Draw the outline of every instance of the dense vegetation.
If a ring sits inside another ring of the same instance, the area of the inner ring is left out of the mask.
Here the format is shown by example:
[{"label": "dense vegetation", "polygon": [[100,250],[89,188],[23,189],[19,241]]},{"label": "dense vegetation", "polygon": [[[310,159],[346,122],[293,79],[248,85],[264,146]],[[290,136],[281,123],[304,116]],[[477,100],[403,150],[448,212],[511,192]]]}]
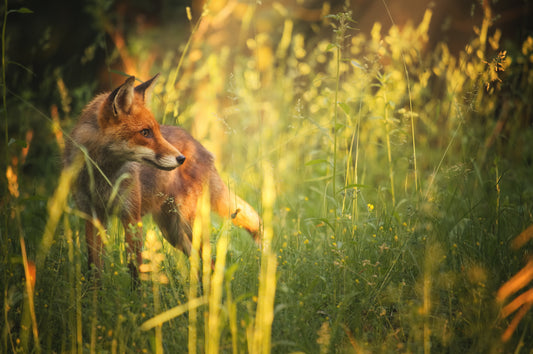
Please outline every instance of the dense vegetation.
[{"label": "dense vegetation", "polygon": [[[428,47],[428,30],[433,15],[429,9],[420,23],[383,29],[377,22],[368,35],[357,30],[349,10],[322,18],[319,36],[300,30],[282,4],[268,10],[256,3],[234,9],[244,20],[223,47],[216,37],[202,37],[202,21],[216,21],[207,10],[188,30],[191,36],[174,37],[171,25],[128,38],[128,48],[107,48],[105,34],[92,40],[77,63],[72,60],[36,79],[30,67],[9,60],[9,38],[3,31],[2,142],[0,290],[3,298],[0,323],[2,352],[161,352],[373,352],[519,352],[533,349],[531,299],[531,245],[533,217],[533,140],[532,117],[533,77],[533,36],[520,43],[502,42],[487,7],[466,48],[452,53],[444,41]],[[60,153],[82,107],[102,88],[124,80],[121,71],[148,79],[150,74],[161,72],[151,106],[161,123],[183,125],[217,156],[217,167],[228,184],[264,215],[265,245],[259,249],[245,233],[202,211],[195,233],[205,252],[188,259],[167,244],[149,216],[144,219],[146,272],[139,288],[132,290],[124,252],[123,231],[115,219],[108,225],[104,276],[96,287],[88,267],[83,229],[84,221],[68,194],[71,175],[61,172]],[[103,81],[95,73],[79,72],[78,81],[66,81],[78,64],[87,69],[102,53],[108,65]],[[104,1],[85,7],[95,26],[111,34]],[[9,29],[8,16],[37,16],[36,9],[22,9],[5,14],[3,25]],[[202,268],[212,256],[216,259],[214,271]],[[516,319],[508,304],[522,306]],[[124,64],[119,71],[111,67],[116,60]],[[196,275],[203,272],[201,292]],[[523,280],[513,282],[518,271]]]}]

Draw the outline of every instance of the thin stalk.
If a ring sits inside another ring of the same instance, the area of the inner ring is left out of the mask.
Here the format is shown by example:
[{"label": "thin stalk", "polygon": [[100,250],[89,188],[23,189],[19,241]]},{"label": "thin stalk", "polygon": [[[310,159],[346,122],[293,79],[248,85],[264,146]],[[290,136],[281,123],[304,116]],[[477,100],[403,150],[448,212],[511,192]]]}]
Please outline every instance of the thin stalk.
[{"label": "thin stalk", "polygon": [[[30,268],[26,252],[26,246],[23,238],[21,235],[20,240],[22,257],[25,274],[26,282],[27,304],[29,308],[23,310],[23,317],[22,324],[31,326],[33,335],[34,344],[35,346],[34,351],[40,354],[41,350],[38,332],[37,321],[35,312],[34,295],[34,279],[35,273],[32,275],[30,272]],[[31,320],[31,324],[25,323],[24,318],[24,313],[28,310]],[[23,346],[26,344],[24,340],[22,340]],[[23,329],[22,333],[27,332]]]},{"label": "thin stalk", "polygon": [[[4,116],[5,132],[5,141],[6,147],[5,151],[6,157],[6,164],[8,163],[9,159],[8,147],[9,141],[8,125],[7,102],[6,72],[6,36],[6,29],[8,10],[8,0],[4,0],[4,12],[2,28],[2,95]],[[7,218],[6,221],[7,224]]]},{"label": "thin stalk", "polygon": [[[415,192],[418,192],[418,176],[417,163],[416,150],[415,129],[415,125],[413,111],[412,98],[410,80],[409,74],[406,63],[404,51],[402,49],[401,53],[405,75],[408,93],[409,103],[409,109],[411,121],[411,133],[412,137],[413,157],[414,178],[415,186]],[[382,0],[384,6],[387,12],[389,18],[392,24],[396,25],[391,13],[390,9],[385,0]]]},{"label": "thin stalk", "polygon": [[[333,152],[333,170],[332,179],[333,197],[336,201],[336,181],[337,159],[337,133],[338,111],[338,97],[340,82],[340,68],[341,48],[341,44],[337,42],[337,49],[336,72],[336,82],[335,95],[334,112],[333,139],[334,143]],[[335,222],[334,225],[336,225],[337,215],[336,205],[333,206]]]},{"label": "thin stalk", "polygon": [[[154,313],[158,314],[161,313],[161,307],[159,285],[159,264],[156,263],[155,256],[151,261],[154,268],[151,273],[152,277],[152,281],[153,287],[152,285],[154,308]],[[162,324],[160,324],[155,327],[155,353],[159,354],[163,354],[163,341]]]},{"label": "thin stalk", "polygon": [[352,159],[353,151],[353,147],[356,137],[357,131],[354,131],[351,138],[350,145],[348,146],[350,146],[346,160],[346,175],[344,185],[344,191],[345,191],[343,199],[341,211],[344,213],[346,206],[346,201],[348,193],[347,194],[348,189],[348,185],[350,180],[350,170],[351,166],[350,162]]},{"label": "thin stalk", "polygon": [[220,352],[220,341],[222,330],[222,324],[223,322],[221,314],[223,306],[223,301],[222,297],[223,293],[223,287],[225,263],[228,246],[228,223],[226,222],[222,233],[216,245],[216,259],[211,283],[211,287],[208,300],[209,304],[209,311],[207,323],[208,324],[207,339],[207,353],[216,354]]},{"label": "thin stalk", "polygon": [[[178,75],[180,71],[187,53],[188,53],[195,33],[196,33],[202,20],[205,15],[210,2],[209,2],[204,5],[204,10],[199,18],[191,29],[191,33],[189,37],[182,53],[179,60],[177,67],[173,70],[170,71],[169,76],[167,80],[165,88],[166,92],[170,92],[174,90],[176,83],[178,79]],[[187,16],[189,21],[192,21],[192,16],[190,12],[190,8],[187,6]],[[166,115],[168,110],[165,106],[164,114],[162,120],[163,125],[166,120]],[[168,103],[165,105],[168,106]]]},{"label": "thin stalk", "polygon": [[[64,235],[67,241],[68,249],[67,254],[70,267],[70,271],[68,274],[69,292],[70,302],[75,305],[76,302],[76,284],[77,280],[76,273],[76,267],[72,265],[76,263],[74,251],[73,233],[71,228],[67,217],[63,218],[64,226]],[[76,346],[77,342],[76,335],[76,331],[73,331],[67,335],[70,336],[71,353],[76,353]],[[76,318],[76,314],[74,311],[70,311],[68,317],[68,321],[71,326],[75,327]]]},{"label": "thin stalk", "polygon": [[231,286],[231,276],[226,276],[225,288],[226,290],[226,305],[228,313],[228,319],[231,336],[232,348],[232,354],[238,354],[238,337],[237,314],[237,305],[233,298]]},{"label": "thin stalk", "polygon": [[386,136],[387,154],[388,158],[389,170],[389,175],[391,188],[392,202],[394,207],[396,205],[395,200],[394,178],[394,174],[392,162],[392,158],[390,138],[390,122],[388,114],[388,105],[386,92],[384,92],[385,110],[385,118]]},{"label": "thin stalk", "polygon": [[[9,158],[9,141],[8,124],[7,101],[6,74],[5,48],[6,46],[6,35],[5,37],[8,11],[8,0],[4,0],[4,12],[2,28],[2,90],[2,97],[4,117],[5,131],[5,159],[6,169],[8,164]],[[9,223],[8,213],[6,209],[4,212],[4,232],[0,234],[1,239],[5,236],[7,242],[8,229]],[[3,260],[7,261],[8,253],[8,247],[2,247],[3,251]],[[3,193],[4,197],[7,199],[9,195],[8,184],[7,182],[5,185],[5,190]],[[2,244],[8,244],[6,243],[2,241]],[[7,288],[7,281],[6,283],[6,290]]]},{"label": "thin stalk", "polygon": [[273,172],[265,167],[264,177],[264,184],[262,189],[263,211],[263,224],[264,230],[262,244],[261,265],[259,279],[259,285],[256,314],[253,328],[250,332],[251,348],[250,352],[267,354],[271,352],[271,341],[272,325],[274,317],[274,301],[276,289],[276,276],[277,260],[276,255],[272,249],[272,242],[274,234],[273,223],[273,210],[276,198]]},{"label": "thin stalk", "polygon": [[429,320],[431,308],[431,275],[427,270],[424,274],[423,283],[423,313],[424,317],[423,332],[423,344],[424,354],[429,354],[431,350],[431,337],[430,339],[431,330],[429,326]]},{"label": "thin stalk", "polygon": [[354,220],[358,222],[358,198],[359,190],[357,186],[359,183],[358,174],[359,152],[360,133],[361,117],[362,103],[362,99],[360,99],[359,107],[359,111],[357,124],[356,137],[356,148],[354,166],[354,182],[356,186],[354,190],[355,192],[353,209],[354,215]]},{"label": "thin stalk", "polygon": [[[200,282],[199,278],[200,266],[200,253],[202,225],[198,217],[193,224],[193,236],[191,253],[189,261],[190,261],[190,268],[189,285],[188,298],[189,302],[197,298],[197,289]],[[198,312],[196,308],[190,308],[189,311],[188,336],[188,353],[197,353],[197,343],[198,335],[197,330],[198,316]]]}]

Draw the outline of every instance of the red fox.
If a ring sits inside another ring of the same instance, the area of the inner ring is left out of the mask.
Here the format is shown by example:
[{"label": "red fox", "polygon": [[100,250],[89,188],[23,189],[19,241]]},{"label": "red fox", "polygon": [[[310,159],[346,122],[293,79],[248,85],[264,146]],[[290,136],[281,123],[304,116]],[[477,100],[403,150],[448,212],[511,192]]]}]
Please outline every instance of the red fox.
[{"label": "red fox", "polygon": [[[216,170],[211,153],[183,129],[173,126],[159,125],[145,103],[149,91],[157,76],[135,87],[135,77],[130,77],[120,86],[110,93],[99,94],[85,108],[71,134],[71,140],[65,147],[64,166],[71,166],[82,148],[90,158],[79,174],[74,184],[74,199],[80,210],[105,224],[108,216],[113,214],[119,216],[126,232],[126,243],[130,268],[136,277],[138,267],[142,262],[141,253],[143,244],[140,220],[143,215],[151,213],[165,238],[174,246],[189,256],[191,251],[192,229],[198,200],[205,186],[209,187],[212,210],[224,217],[231,217],[233,223],[246,229],[256,241],[260,243],[261,221],[256,211],[247,203],[229,191]],[[92,221],[86,221],[86,237],[89,265],[93,264],[101,272],[103,267],[102,254],[103,249],[102,240]]]}]

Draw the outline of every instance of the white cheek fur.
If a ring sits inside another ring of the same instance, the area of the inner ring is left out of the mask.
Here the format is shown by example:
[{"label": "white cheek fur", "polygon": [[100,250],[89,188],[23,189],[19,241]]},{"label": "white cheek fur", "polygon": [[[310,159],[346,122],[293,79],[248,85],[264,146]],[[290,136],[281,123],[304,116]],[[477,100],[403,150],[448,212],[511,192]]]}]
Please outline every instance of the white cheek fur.
[{"label": "white cheek fur", "polygon": [[168,168],[173,168],[178,166],[179,165],[176,159],[176,156],[167,155],[163,155],[158,161],[161,166]]},{"label": "white cheek fur", "polygon": [[178,166],[178,163],[176,159],[176,156],[172,155],[163,155],[157,159],[156,153],[151,149],[142,146],[138,146],[133,149],[132,157],[136,161],[140,161],[147,160],[152,163],[158,166],[165,168],[174,168]]},{"label": "white cheek fur", "polygon": [[113,142],[109,149],[113,156],[113,158],[130,161],[141,162],[149,162],[158,167],[165,169],[172,169],[180,166],[176,159],[177,155],[163,155],[158,158],[156,152],[149,148],[144,146],[132,146],[125,142]]}]

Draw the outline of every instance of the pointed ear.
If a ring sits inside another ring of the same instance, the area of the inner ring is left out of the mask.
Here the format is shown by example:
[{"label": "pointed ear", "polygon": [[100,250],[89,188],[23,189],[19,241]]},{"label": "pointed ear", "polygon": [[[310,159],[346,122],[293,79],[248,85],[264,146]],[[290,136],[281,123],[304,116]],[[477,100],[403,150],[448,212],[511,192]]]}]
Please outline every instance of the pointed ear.
[{"label": "pointed ear", "polygon": [[135,87],[135,92],[141,95],[143,99],[143,101],[147,101],[149,99],[152,88],[156,81],[159,76],[159,73],[154,76],[154,77]]},{"label": "pointed ear", "polygon": [[114,116],[117,116],[119,112],[129,113],[133,102],[134,92],[134,87],[135,77],[131,75],[124,83],[116,89],[110,94],[109,99],[112,103],[112,108]]}]

